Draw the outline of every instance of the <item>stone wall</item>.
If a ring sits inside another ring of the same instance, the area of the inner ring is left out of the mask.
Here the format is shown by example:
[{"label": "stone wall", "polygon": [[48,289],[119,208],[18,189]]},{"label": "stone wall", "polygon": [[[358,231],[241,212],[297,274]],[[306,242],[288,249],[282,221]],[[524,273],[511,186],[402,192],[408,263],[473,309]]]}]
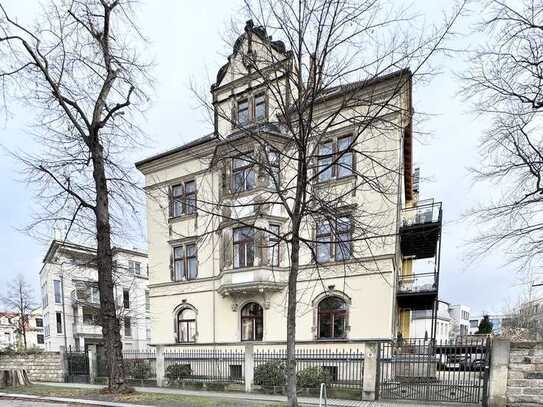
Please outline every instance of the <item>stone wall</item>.
[{"label": "stone wall", "polygon": [[543,406],[543,342],[511,342],[510,346],[506,394],[507,406],[522,407],[528,407]]},{"label": "stone wall", "polygon": [[35,381],[60,382],[64,382],[64,366],[63,355],[59,352],[41,352],[30,354],[4,354],[0,355],[0,370],[5,369],[22,368],[26,370],[30,380]]}]

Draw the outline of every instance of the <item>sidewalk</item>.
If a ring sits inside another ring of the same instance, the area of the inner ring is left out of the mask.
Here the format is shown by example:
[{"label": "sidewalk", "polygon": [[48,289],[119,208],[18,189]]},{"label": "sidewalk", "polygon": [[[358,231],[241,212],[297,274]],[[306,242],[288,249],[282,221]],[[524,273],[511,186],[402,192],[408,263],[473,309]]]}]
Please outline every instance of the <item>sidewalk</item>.
[{"label": "sidewalk", "polygon": [[[171,394],[186,396],[205,397],[221,399],[250,401],[286,403],[287,397],[280,395],[271,395],[255,393],[243,393],[221,392],[184,390],[171,388],[149,387],[135,387],[136,392]],[[373,402],[350,400],[328,399],[327,405],[331,407],[399,407],[418,406],[433,407],[445,405],[441,403],[429,404],[424,404],[420,402],[407,403],[403,402],[375,401]],[[54,387],[72,387],[77,388],[100,389],[106,386],[76,383],[57,383],[41,382],[38,384]],[[319,398],[302,397],[298,398],[299,403],[309,407],[319,406]],[[118,403],[113,403],[107,404],[103,403],[100,405],[108,405],[120,407],[128,407],[130,404]],[[76,400],[72,399],[71,402],[77,402],[84,403],[84,400]],[[454,404],[455,407],[462,407],[462,404]],[[469,406],[474,407],[474,405]]]}]

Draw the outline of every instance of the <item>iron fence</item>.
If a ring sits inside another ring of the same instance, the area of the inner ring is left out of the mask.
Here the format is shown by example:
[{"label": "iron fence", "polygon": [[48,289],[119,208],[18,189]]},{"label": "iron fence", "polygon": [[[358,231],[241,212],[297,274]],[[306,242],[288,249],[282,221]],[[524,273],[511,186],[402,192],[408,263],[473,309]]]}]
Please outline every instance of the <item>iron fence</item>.
[{"label": "iron fence", "polygon": [[123,356],[127,377],[132,384],[147,385],[156,385],[156,354],[153,348],[146,350],[127,350],[123,351]]},{"label": "iron fence", "polygon": [[401,340],[381,343],[379,353],[379,365],[378,394],[381,399],[392,399],[473,403],[483,402],[488,374],[489,356],[489,344],[487,338],[468,339],[470,340],[436,341],[420,339]]},{"label": "iron fence", "polygon": [[231,383],[244,384],[245,366],[244,351],[235,349],[196,349],[184,348],[180,350],[166,350],[164,354],[165,375],[170,383],[183,383],[187,382],[198,383]]},{"label": "iron fence", "polygon": [[[296,349],[295,357],[296,361],[297,380],[299,388],[308,387],[319,388],[321,382],[326,382],[329,389],[362,391],[363,381],[364,356],[363,352],[356,350],[318,349],[303,349]],[[255,352],[255,372],[267,363],[280,361],[286,366],[287,353],[285,349],[277,350],[259,350]]]}]

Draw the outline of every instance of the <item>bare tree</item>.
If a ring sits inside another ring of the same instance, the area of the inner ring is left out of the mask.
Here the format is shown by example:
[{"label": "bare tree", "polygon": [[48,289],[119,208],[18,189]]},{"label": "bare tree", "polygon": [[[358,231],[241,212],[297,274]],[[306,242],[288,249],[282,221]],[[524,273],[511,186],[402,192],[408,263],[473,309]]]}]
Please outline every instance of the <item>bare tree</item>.
[{"label": "bare tree", "polygon": [[478,222],[481,232],[474,241],[475,255],[481,255],[493,248],[503,250],[522,270],[541,263],[543,232],[543,185],[542,181],[543,155],[542,117],[543,109],[543,74],[541,67],[543,60],[541,45],[543,38],[543,3],[533,0],[511,1],[489,0],[482,12],[483,22],[478,26],[484,41],[473,53],[470,70],[462,75],[465,82],[463,94],[475,102],[479,113],[491,119],[492,123],[480,141],[481,164],[473,170],[478,185],[487,187],[488,195],[484,202],[471,213]]},{"label": "bare tree", "polygon": [[106,350],[110,390],[120,391],[126,389],[119,324],[115,310],[114,283],[112,276],[112,236],[120,231],[133,211],[135,203],[133,181],[122,155],[137,145],[140,132],[137,125],[137,117],[146,101],[144,90],[148,84],[146,65],[141,61],[136,43],[142,38],[133,21],[132,0],[60,0],[50,2],[41,14],[40,20],[33,26],[25,26],[9,14],[5,5],[0,5],[0,74],[6,108],[10,103],[10,98],[19,98],[27,106],[37,109],[36,138],[41,148],[38,154],[15,154],[24,166],[27,181],[36,186],[37,201],[41,209],[30,229],[38,231],[41,226],[65,228],[67,235],[91,238],[97,249],[96,261],[102,321],[102,329]]},{"label": "bare tree", "polygon": [[[228,63],[219,70],[216,81],[211,87],[213,102],[208,102],[207,94],[194,92],[213,120],[214,134],[194,142],[194,147],[211,140],[215,146],[213,157],[203,157],[202,165],[218,176],[219,181],[203,177],[196,197],[194,185],[185,186],[185,191],[172,190],[161,179],[154,180],[159,187],[149,189],[149,196],[165,209],[165,218],[193,212],[198,207],[198,228],[201,248],[219,235],[221,268],[235,268],[259,264],[274,269],[275,287],[286,284],[288,406],[297,406],[295,350],[297,306],[309,293],[297,289],[299,280],[317,280],[325,291],[329,290],[320,274],[347,276],[351,271],[365,269],[380,272],[379,256],[386,248],[395,247],[403,182],[411,182],[411,160],[403,168],[402,150],[410,149],[412,127],[411,94],[412,78],[429,72],[422,69],[428,59],[441,45],[462,8],[462,3],[441,26],[425,36],[413,29],[406,10],[387,9],[376,1],[326,0],[313,1],[262,0],[246,3],[245,13],[248,20],[244,32],[236,39]],[[245,90],[244,78],[250,80],[250,91],[240,96],[232,81]],[[170,239],[184,238],[183,233],[169,226]],[[271,220],[280,225],[272,228],[267,223]],[[169,205],[162,204],[167,193]],[[393,284],[389,278],[382,276],[389,285]],[[172,275],[178,272],[172,265]]]},{"label": "bare tree", "polygon": [[20,274],[7,284],[7,288],[6,295],[2,297],[2,301],[7,308],[17,314],[16,324],[17,326],[17,332],[22,336],[24,349],[27,350],[27,330],[29,327],[29,321],[32,311],[36,308],[36,304],[33,292],[31,287],[22,274]]}]

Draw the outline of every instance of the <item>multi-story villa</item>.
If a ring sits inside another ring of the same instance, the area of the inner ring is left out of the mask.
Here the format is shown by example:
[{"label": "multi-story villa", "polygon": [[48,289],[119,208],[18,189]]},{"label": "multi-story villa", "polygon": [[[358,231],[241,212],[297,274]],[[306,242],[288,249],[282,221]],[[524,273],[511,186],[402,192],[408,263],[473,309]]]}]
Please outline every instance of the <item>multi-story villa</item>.
[{"label": "multi-story villa", "polygon": [[[239,37],[227,64],[220,69],[211,91],[215,114],[214,133],[136,163],[136,167],[144,174],[147,193],[147,211],[152,327],[152,344],[228,344],[249,341],[280,343],[286,341],[286,296],[289,259],[289,247],[274,240],[289,233],[289,220],[284,206],[277,205],[270,179],[281,178],[283,183],[295,178],[291,167],[276,158],[278,153],[287,157],[288,142],[281,134],[281,115],[272,92],[249,67],[244,55],[274,55],[274,62],[260,69],[281,82],[281,69],[288,69],[290,54],[280,42],[272,41],[263,28],[248,23],[244,34]],[[431,309],[435,320],[438,285],[438,259],[441,228],[441,205],[431,201],[417,202],[417,194],[413,187],[411,116],[411,72],[403,70],[367,81],[338,87],[316,102],[316,115],[323,115],[349,92],[356,92],[358,99],[393,98],[395,109],[387,110],[387,122],[396,124],[369,139],[368,145],[350,147],[357,125],[349,120],[338,121],[318,146],[323,152],[317,166],[330,166],[315,179],[315,187],[322,191],[352,186],[361,181],[360,173],[367,162],[360,151],[384,151],[391,171],[389,180],[394,192],[385,199],[369,187],[349,194],[344,216],[335,220],[306,222],[302,229],[307,237],[317,242],[314,255],[309,249],[301,251],[296,339],[299,343],[356,342],[371,339],[409,337],[410,310]],[[370,204],[380,216],[382,237],[357,243],[352,237],[350,210]],[[250,127],[259,129],[261,140],[278,140],[274,151],[264,146],[245,130]],[[416,260],[434,258],[435,266],[423,274],[417,273]],[[334,166],[332,156],[343,149],[350,149],[341,159],[341,165]],[[212,214],[213,206],[221,206],[222,214]]]},{"label": "multi-story villa", "polygon": [[[19,314],[14,312],[0,312],[0,349],[11,347],[19,349],[24,349],[24,339],[20,323],[19,322]],[[42,312],[41,308],[37,308],[30,313],[27,317],[27,321],[25,329],[26,341],[26,345],[27,349],[44,349],[44,334]]]},{"label": "multi-story villa", "polygon": [[415,338],[432,338],[432,329],[435,324],[435,332],[434,339],[439,342],[443,342],[449,340],[451,327],[451,318],[449,312],[449,305],[447,302],[439,300],[437,314],[434,319],[434,316],[432,310],[414,310],[411,315],[410,335]]},{"label": "multi-story villa", "polygon": [[471,309],[469,306],[460,304],[455,304],[449,306],[449,311],[451,318],[451,335],[455,337],[461,336],[465,336],[469,334],[470,321]]},{"label": "multi-story villa", "polygon": [[17,314],[13,312],[0,312],[0,349],[3,349],[7,347],[12,347],[16,346],[17,342],[17,327],[16,322],[17,318]]},{"label": "multi-story villa", "polygon": [[[40,275],[45,346],[46,350],[59,350],[62,346],[66,349],[85,350],[90,345],[97,346],[99,350],[102,345],[102,329],[100,325],[98,278],[95,262],[96,250],[90,247],[53,240],[44,258]],[[144,349],[148,344],[150,335],[147,255],[139,251],[113,247],[115,294],[117,301],[117,310],[121,323],[121,334],[124,349]]]}]

